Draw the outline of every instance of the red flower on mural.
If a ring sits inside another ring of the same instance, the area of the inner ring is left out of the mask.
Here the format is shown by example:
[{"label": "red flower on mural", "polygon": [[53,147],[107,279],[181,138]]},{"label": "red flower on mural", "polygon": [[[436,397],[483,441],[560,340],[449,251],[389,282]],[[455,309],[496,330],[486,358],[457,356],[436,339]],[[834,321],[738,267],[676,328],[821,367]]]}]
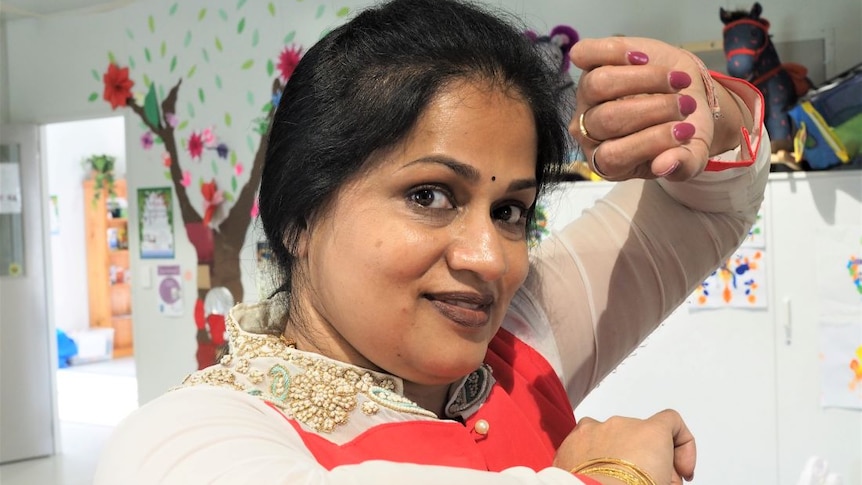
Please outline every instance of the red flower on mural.
[{"label": "red flower on mural", "polygon": [[196,132],[192,132],[189,139],[188,146],[188,150],[190,154],[193,159],[201,157],[203,151],[204,145],[202,135]]},{"label": "red flower on mural", "polygon": [[123,107],[127,105],[127,100],[132,96],[131,89],[134,83],[129,77],[129,71],[128,67],[121,68],[112,62],[103,76],[104,88],[103,99],[111,104],[112,108]]},{"label": "red flower on mural", "polygon": [[302,55],[302,47],[298,48],[294,46],[285,47],[279,56],[279,60],[277,66],[280,72],[280,76],[283,82],[287,82],[292,75]]}]

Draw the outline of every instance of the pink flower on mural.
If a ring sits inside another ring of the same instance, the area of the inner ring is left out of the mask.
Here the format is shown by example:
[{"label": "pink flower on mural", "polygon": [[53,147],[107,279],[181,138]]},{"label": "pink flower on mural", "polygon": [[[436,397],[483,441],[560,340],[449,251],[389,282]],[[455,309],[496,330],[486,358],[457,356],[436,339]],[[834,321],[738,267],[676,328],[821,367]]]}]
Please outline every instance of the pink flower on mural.
[{"label": "pink flower on mural", "polygon": [[167,151],[162,154],[162,161],[164,166],[166,167],[170,167],[172,163],[172,160],[170,155]]},{"label": "pink flower on mural", "polygon": [[242,163],[238,162],[234,167],[234,171],[236,176],[240,176],[243,172],[244,171],[244,167]]},{"label": "pink flower on mural", "polygon": [[119,107],[126,107],[128,98],[132,97],[131,89],[134,83],[129,77],[129,67],[121,68],[114,63],[110,63],[106,72],[103,75],[104,88],[103,99],[111,104],[113,110]]},{"label": "pink flower on mural", "polygon": [[154,140],[152,132],[148,131],[141,136],[141,144],[143,149],[148,150],[153,147]]},{"label": "pink flower on mural", "polygon": [[207,128],[202,131],[201,136],[202,141],[204,146],[212,146],[215,142],[215,136],[211,129]]},{"label": "pink flower on mural", "polygon": [[280,72],[280,77],[283,82],[287,82],[292,75],[302,55],[302,47],[290,46],[283,49],[279,56],[279,60],[277,66]]},{"label": "pink flower on mural", "polygon": [[177,116],[173,113],[165,113],[165,119],[170,127],[175,128],[178,124],[178,120]]},{"label": "pink flower on mural", "polygon": [[183,187],[188,187],[191,183],[191,175],[189,171],[184,171],[183,170],[181,183]]},{"label": "pink flower on mural", "polygon": [[259,199],[255,198],[250,213],[251,218],[257,218],[259,214],[259,209],[258,200]]},{"label": "pink flower on mural", "polygon": [[194,159],[199,159],[202,154],[204,146],[203,138],[200,134],[196,132],[192,132],[189,139],[188,144],[188,150],[193,160]]}]

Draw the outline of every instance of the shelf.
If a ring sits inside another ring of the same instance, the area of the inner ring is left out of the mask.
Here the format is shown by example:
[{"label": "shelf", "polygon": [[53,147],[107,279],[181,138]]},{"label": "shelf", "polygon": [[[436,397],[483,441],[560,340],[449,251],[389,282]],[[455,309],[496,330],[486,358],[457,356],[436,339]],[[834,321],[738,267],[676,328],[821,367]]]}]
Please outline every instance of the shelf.
[{"label": "shelf", "polygon": [[126,226],[128,222],[126,218],[113,218],[109,219],[106,219],[106,223],[107,227],[115,228],[116,227],[124,227]]}]

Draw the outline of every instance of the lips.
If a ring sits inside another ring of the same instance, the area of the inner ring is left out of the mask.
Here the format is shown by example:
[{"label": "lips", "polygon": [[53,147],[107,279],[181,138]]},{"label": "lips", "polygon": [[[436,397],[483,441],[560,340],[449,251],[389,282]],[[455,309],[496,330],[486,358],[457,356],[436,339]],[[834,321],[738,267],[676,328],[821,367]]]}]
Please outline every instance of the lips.
[{"label": "lips", "polygon": [[441,293],[423,295],[427,298],[439,313],[459,325],[470,328],[478,328],[487,324],[490,320],[490,310],[494,300],[492,296],[473,293]]}]

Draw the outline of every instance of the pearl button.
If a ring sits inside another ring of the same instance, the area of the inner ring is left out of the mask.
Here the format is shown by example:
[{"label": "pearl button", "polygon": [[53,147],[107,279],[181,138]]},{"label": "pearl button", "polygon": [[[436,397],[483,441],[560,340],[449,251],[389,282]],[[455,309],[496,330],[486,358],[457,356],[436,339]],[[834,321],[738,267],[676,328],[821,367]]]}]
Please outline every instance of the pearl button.
[{"label": "pearl button", "polygon": [[489,423],[483,419],[479,419],[474,425],[474,430],[479,434],[483,435],[487,435],[490,427]]}]

